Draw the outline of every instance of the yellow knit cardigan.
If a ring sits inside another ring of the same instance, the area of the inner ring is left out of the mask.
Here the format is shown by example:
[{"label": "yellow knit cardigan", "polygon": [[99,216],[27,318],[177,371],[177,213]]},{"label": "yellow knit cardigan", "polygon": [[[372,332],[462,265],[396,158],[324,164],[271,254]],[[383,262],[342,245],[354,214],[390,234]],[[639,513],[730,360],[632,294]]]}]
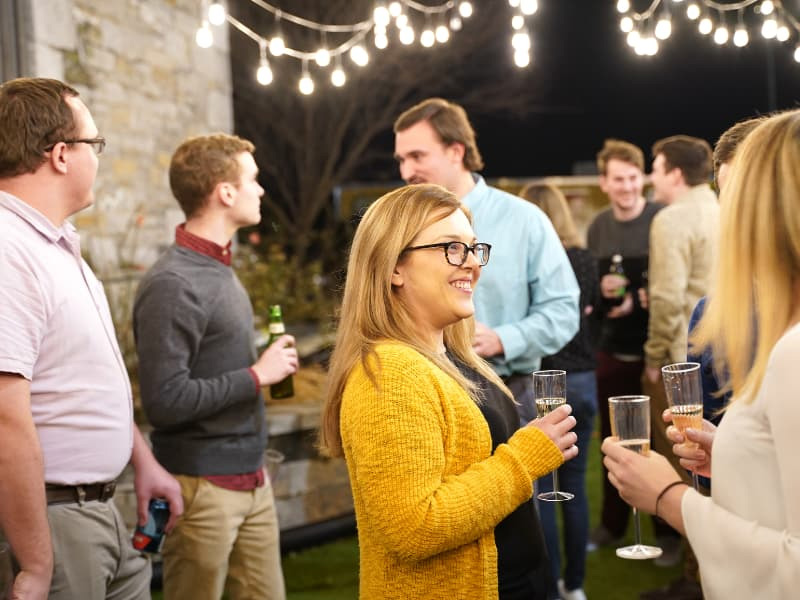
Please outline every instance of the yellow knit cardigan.
[{"label": "yellow knit cardigan", "polygon": [[343,396],[340,427],[355,505],[360,551],[360,599],[409,599],[476,600],[497,598],[497,553],[492,530],[500,521],[532,496],[532,481],[562,464],[561,451],[539,430],[532,427],[522,428],[492,454],[490,432],[482,413],[460,385],[419,353],[399,343],[384,343],[375,348],[380,364],[377,390],[359,363],[349,375]]}]

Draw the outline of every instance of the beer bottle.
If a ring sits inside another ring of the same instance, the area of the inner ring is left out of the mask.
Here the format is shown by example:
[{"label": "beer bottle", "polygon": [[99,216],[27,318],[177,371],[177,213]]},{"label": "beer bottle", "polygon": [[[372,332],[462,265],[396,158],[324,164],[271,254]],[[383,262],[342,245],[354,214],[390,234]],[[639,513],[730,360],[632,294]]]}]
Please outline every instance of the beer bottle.
[{"label": "beer bottle", "polygon": [[[269,336],[268,345],[271,345],[274,341],[285,333],[285,327],[282,318],[282,313],[280,305],[271,305],[269,309]],[[292,375],[288,375],[285,379],[270,386],[270,394],[273,399],[280,399],[292,397],[294,395],[293,380]]]},{"label": "beer bottle", "polygon": [[[622,256],[619,254],[614,254],[611,258],[611,263],[609,269],[609,274],[614,274],[627,279],[622,265]],[[623,297],[627,291],[626,286],[622,286],[617,290],[616,295],[619,298]]]}]

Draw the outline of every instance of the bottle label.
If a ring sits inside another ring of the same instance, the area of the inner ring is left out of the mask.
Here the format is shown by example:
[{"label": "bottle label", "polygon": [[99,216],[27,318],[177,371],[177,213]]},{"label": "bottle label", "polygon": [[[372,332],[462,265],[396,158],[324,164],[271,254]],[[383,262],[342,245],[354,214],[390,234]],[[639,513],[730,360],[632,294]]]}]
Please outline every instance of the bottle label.
[{"label": "bottle label", "polygon": [[285,333],[285,328],[284,323],[281,322],[277,323],[269,323],[269,334],[276,334],[280,335]]}]

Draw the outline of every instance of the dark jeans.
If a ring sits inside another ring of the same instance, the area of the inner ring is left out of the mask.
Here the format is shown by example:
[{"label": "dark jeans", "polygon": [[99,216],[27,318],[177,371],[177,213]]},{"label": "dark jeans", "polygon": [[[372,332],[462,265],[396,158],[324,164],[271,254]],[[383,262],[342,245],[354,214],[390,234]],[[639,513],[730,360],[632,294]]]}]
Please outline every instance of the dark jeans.
[{"label": "dark jeans", "polygon": [[[561,507],[564,527],[563,536],[566,565],[563,578],[567,589],[571,590],[583,587],[585,572],[586,550],[589,528],[589,511],[585,485],[586,464],[591,437],[594,430],[594,419],[597,412],[595,371],[567,372],[567,403],[571,405],[577,422],[574,431],[577,435],[578,456],[562,465],[558,470],[559,489],[574,494],[573,500],[558,503],[538,501],[541,521],[550,560],[551,572],[553,583],[561,577],[561,566],[558,531],[554,504]],[[536,494],[552,490],[552,474],[539,479],[536,484]],[[550,597],[558,598],[557,590],[551,590]]]}]

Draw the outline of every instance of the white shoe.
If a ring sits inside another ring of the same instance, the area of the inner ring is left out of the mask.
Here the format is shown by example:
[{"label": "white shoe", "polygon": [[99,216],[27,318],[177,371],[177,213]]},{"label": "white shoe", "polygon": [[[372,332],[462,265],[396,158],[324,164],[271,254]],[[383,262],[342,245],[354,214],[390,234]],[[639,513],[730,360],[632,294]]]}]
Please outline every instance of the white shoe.
[{"label": "white shoe", "polygon": [[562,600],[587,600],[587,596],[582,588],[578,588],[573,590],[567,590],[564,583],[563,579],[559,579],[557,583],[558,591],[560,596]]}]

